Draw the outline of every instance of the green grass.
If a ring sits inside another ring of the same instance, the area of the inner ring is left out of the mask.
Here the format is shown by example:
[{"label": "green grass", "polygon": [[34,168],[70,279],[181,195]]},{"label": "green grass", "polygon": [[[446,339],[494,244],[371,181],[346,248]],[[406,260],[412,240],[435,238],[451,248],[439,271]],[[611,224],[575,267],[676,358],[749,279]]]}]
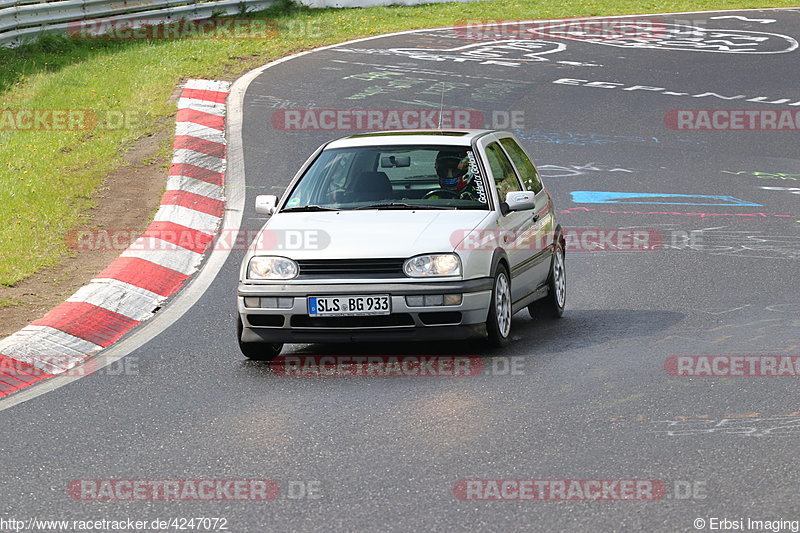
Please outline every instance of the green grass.
[{"label": "green grass", "polygon": [[18,306],[22,304],[22,302],[12,299],[4,298],[0,298],[0,308],[10,307],[14,307]]},{"label": "green grass", "polygon": [[[78,226],[94,203],[94,191],[110,171],[122,165],[122,153],[138,138],[155,130],[157,121],[174,113],[175,107],[167,100],[184,78],[230,79],[265,62],[304,49],[360,37],[408,29],[452,25],[463,19],[517,20],[711,9],[707,2],[695,0],[669,1],[611,0],[502,0],[485,2],[338,10],[313,10],[285,4],[253,16],[274,18],[282,28],[274,38],[262,40],[102,41],[77,41],[53,36],[17,50],[0,50],[0,109],[83,109],[124,112],[135,119],[126,128],[47,132],[0,131],[0,285],[10,286],[43,268],[61,262],[69,253],[64,244],[64,233]],[[749,1],[741,0],[717,0],[712,9],[797,6],[798,0]]]}]

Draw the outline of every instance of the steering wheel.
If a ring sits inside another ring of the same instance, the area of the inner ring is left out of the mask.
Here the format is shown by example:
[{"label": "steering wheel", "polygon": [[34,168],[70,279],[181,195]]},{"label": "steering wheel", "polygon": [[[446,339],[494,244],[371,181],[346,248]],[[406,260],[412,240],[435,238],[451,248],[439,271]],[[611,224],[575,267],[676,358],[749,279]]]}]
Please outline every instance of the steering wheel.
[{"label": "steering wheel", "polygon": [[434,196],[438,196],[439,198],[450,199],[455,199],[459,198],[459,194],[457,192],[445,189],[435,189],[437,190],[430,191],[424,195],[423,199],[428,199]]}]

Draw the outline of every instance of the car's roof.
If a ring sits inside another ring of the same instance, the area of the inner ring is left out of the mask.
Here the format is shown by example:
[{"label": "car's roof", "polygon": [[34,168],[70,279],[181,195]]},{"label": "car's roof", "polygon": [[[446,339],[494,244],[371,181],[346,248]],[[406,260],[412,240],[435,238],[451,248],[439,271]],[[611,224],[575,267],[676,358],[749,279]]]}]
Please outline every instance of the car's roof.
[{"label": "car's roof", "polygon": [[443,129],[441,130],[398,130],[361,133],[338,139],[327,145],[326,149],[352,147],[395,145],[437,145],[468,146],[476,138],[496,131],[483,129]]}]

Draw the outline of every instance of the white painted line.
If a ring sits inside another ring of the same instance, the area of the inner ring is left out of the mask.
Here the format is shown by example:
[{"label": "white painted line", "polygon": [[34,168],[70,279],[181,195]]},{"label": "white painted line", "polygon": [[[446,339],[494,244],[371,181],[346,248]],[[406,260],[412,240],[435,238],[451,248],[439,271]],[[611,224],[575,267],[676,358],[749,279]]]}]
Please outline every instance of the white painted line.
[{"label": "white painted line", "polygon": [[119,257],[128,257],[139,258],[187,275],[193,274],[202,261],[203,255],[158,238],[150,237],[140,237],[126,250]]},{"label": "white painted line", "polygon": [[75,302],[83,302],[98,306],[138,321],[143,321],[153,317],[153,311],[165,298],[154,293],[127,283],[116,280],[104,279],[106,280],[96,280],[82,287],[66,301]]},{"label": "white painted line", "polygon": [[195,194],[218,200],[223,200],[223,187],[215,184],[189,177],[173,175],[168,178],[166,190],[185,191]]},{"label": "white painted line", "polygon": [[154,221],[164,221],[171,222],[191,228],[209,235],[215,235],[215,230],[219,226],[221,219],[218,217],[177,205],[162,205],[154,217]]}]

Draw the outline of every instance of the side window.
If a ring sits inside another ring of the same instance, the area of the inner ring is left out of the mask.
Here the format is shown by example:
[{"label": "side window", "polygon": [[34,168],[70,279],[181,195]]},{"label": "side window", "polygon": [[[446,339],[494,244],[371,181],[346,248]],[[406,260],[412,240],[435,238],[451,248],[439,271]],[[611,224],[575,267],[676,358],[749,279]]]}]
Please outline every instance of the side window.
[{"label": "side window", "polygon": [[523,189],[511,163],[498,143],[494,142],[487,146],[486,151],[487,159],[498,193],[501,202],[505,200],[506,193],[512,191],[517,191]]},{"label": "side window", "polygon": [[521,147],[517,143],[513,138],[503,138],[500,142],[509,155],[520,175],[521,180],[525,185],[527,189],[537,193],[541,191],[543,187],[538,172]]}]

